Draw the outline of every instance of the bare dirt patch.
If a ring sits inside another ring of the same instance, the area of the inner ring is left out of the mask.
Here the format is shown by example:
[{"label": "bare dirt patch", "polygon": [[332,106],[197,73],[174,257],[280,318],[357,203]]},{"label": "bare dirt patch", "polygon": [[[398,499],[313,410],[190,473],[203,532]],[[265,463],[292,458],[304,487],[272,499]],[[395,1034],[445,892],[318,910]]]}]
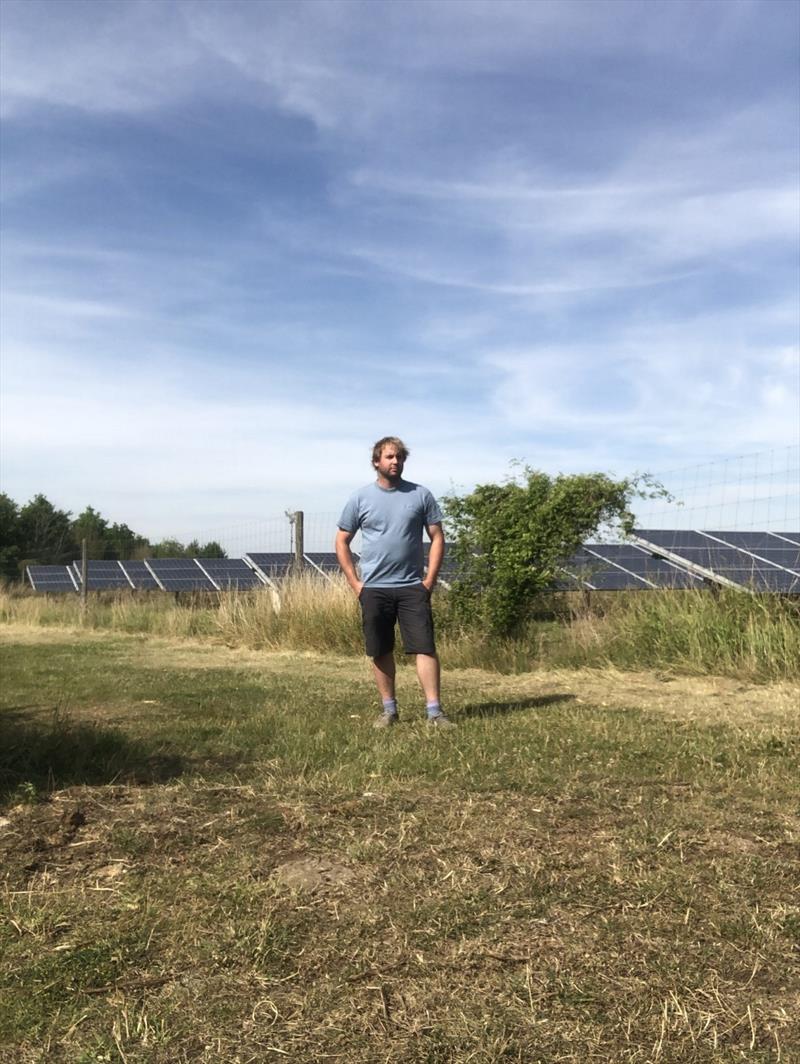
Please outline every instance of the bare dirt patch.
[{"label": "bare dirt patch", "polygon": [[312,856],[291,860],[282,864],[275,869],[274,878],[276,883],[291,890],[303,891],[312,893],[347,885],[353,877],[353,870],[330,858]]}]

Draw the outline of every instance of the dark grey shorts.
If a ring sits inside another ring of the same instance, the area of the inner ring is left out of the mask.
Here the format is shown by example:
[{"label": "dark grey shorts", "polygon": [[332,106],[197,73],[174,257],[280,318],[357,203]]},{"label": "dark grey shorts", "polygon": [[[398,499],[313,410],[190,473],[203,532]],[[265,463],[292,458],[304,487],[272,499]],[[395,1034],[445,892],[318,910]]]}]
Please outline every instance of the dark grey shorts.
[{"label": "dark grey shorts", "polygon": [[395,622],[399,623],[404,649],[407,654],[435,654],[434,629],[429,590],[422,583],[406,587],[363,587],[359,597],[367,656],[374,658],[393,652],[395,640]]}]

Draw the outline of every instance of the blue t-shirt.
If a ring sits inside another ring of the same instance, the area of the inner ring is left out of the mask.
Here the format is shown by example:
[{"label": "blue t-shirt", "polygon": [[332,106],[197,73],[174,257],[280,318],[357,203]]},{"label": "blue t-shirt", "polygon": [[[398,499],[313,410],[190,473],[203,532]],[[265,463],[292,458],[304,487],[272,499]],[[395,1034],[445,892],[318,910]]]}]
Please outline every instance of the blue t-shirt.
[{"label": "blue t-shirt", "polygon": [[423,486],[401,480],[396,488],[384,489],[374,482],[356,491],[347,502],[338,523],[339,528],[348,532],[362,531],[361,564],[361,579],[365,585],[376,587],[392,587],[413,585],[422,582],[424,567],[422,533],[425,526],[442,523],[442,514],[432,493]]}]

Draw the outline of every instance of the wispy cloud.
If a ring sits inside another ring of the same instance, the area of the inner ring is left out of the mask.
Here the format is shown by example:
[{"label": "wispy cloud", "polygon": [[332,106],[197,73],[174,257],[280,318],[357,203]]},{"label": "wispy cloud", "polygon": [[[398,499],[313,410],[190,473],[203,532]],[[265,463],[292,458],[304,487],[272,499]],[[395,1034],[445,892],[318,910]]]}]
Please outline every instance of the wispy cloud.
[{"label": "wispy cloud", "polygon": [[344,491],[370,475],[363,454],[371,439],[389,431],[410,437],[416,476],[439,490],[503,476],[515,456],[550,469],[661,467],[746,449],[770,448],[797,439],[798,141],[797,4],[561,0],[376,3],[357,0],[178,2],[155,0],[3,0],[2,63],[4,113],[2,286],[4,487],[16,498],[47,490],[64,505],[116,507],[111,517],[175,533],[238,514],[244,520],[293,505],[334,512]]},{"label": "wispy cloud", "polygon": [[620,456],[658,455],[662,466],[672,455],[686,454],[687,437],[694,455],[707,456],[760,448],[779,447],[797,439],[799,420],[800,346],[785,346],[770,339],[770,310],[762,315],[750,311],[737,315],[699,317],[679,324],[635,325],[603,338],[603,345],[549,346],[487,353],[486,362],[499,376],[491,397],[504,421],[541,434],[568,433],[590,448],[592,441],[611,438]]}]

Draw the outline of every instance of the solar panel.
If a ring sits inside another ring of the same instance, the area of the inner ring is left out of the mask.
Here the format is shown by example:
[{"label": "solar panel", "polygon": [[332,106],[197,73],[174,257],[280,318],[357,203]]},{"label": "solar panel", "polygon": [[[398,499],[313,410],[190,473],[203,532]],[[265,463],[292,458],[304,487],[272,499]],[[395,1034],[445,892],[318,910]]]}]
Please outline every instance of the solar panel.
[{"label": "solar panel", "polygon": [[764,533],[743,533],[707,532],[707,536],[715,541],[723,542],[734,546],[748,558],[752,557],[760,561],[766,562],[789,570],[796,574],[800,574],[800,546],[793,546],[787,541],[779,540]]},{"label": "solar panel", "polygon": [[746,587],[758,592],[774,592],[794,594],[800,593],[800,576],[783,570],[762,568],[752,569],[744,567],[738,570],[727,570],[724,575],[742,587]]},{"label": "solar panel", "polygon": [[609,563],[613,568],[625,571],[642,580],[650,587],[683,589],[702,584],[701,579],[689,573],[663,558],[654,557],[648,552],[632,544],[596,544],[590,543],[585,545],[584,550],[590,555]]},{"label": "solar panel", "polygon": [[[307,561],[315,568],[328,575],[340,574],[341,570],[335,552],[307,552],[304,556]],[[354,561],[358,564],[359,560],[359,556],[353,552]]]},{"label": "solar panel", "polygon": [[644,590],[651,586],[642,578],[618,568],[606,560],[589,553],[587,549],[581,548],[563,564],[563,572],[574,580],[579,587],[588,590]]},{"label": "solar panel", "polygon": [[786,540],[800,546],[800,533],[795,533],[783,532],[781,533],[772,533],[770,534],[782,539]]},{"label": "solar panel", "polygon": [[708,544],[708,540],[701,532],[682,530],[644,530],[634,529],[634,535],[655,545],[664,547],[665,549],[678,551],[687,548],[701,547]]},{"label": "solar panel", "polygon": [[[791,547],[781,547],[753,549],[753,544],[769,542],[766,533],[680,532],[669,530],[636,530],[635,534],[641,545],[657,551],[668,551],[672,560],[700,570],[711,579],[756,591],[779,591],[785,593],[797,593],[797,560]],[[737,546],[730,539],[740,540]]]},{"label": "solar panel", "polygon": [[124,571],[130,578],[134,586],[138,590],[160,590],[159,585],[145,564],[143,560],[126,560],[120,563]]},{"label": "solar panel", "polygon": [[265,576],[271,579],[286,577],[293,569],[295,558],[294,553],[282,552],[250,552],[244,555],[244,559]]},{"label": "solar panel", "polygon": [[712,531],[703,530],[703,535],[726,542],[732,546],[739,547],[749,550],[755,550],[759,548],[768,549],[772,547],[789,546],[787,542],[777,539],[774,533],[755,531]]},{"label": "solar panel", "polygon": [[[130,590],[131,585],[127,578],[118,561],[100,560],[88,560],[87,565],[87,590],[99,590],[120,588]],[[77,574],[78,585],[80,586],[82,581],[82,566],[80,561],[73,561],[73,568]]]},{"label": "solar panel", "polygon": [[252,569],[241,559],[197,558],[197,563],[221,590],[257,588],[264,587],[263,583]]},{"label": "solar panel", "polygon": [[584,589],[585,585],[578,579],[572,576],[567,571],[562,571],[553,581],[550,586],[551,589],[557,591],[572,591]]},{"label": "solar panel", "polygon": [[147,558],[145,564],[155,569],[156,567],[174,572],[181,571],[194,574],[197,570],[197,566],[194,558]]},{"label": "solar panel", "polygon": [[27,570],[27,575],[33,589],[38,592],[54,593],[75,592],[77,588],[77,583],[70,573],[68,565],[28,565]]},{"label": "solar panel", "polygon": [[210,591],[217,590],[212,582],[195,563],[193,559],[171,558],[173,559],[147,559],[146,563],[166,591]]}]

